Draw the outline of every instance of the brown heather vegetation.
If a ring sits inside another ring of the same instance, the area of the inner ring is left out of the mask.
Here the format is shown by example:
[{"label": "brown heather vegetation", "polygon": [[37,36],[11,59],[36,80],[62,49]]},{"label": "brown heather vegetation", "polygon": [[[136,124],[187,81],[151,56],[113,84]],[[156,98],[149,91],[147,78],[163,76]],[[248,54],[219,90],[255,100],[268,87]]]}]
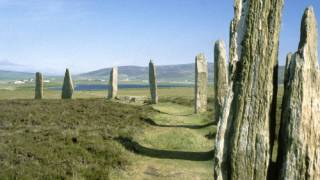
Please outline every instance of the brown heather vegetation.
[{"label": "brown heather vegetation", "polygon": [[140,119],[146,112],[151,111],[149,107],[141,107],[121,104],[107,101],[103,99],[79,99],[77,100],[45,100],[41,101],[27,100],[0,100],[0,107],[1,111],[0,116],[0,179],[31,179],[36,177],[42,179],[63,179],[73,177],[78,178],[83,177],[87,179],[108,179],[113,170],[119,171],[130,164],[128,158],[130,155],[120,144],[113,140],[114,137],[132,135],[142,130],[143,124]]}]

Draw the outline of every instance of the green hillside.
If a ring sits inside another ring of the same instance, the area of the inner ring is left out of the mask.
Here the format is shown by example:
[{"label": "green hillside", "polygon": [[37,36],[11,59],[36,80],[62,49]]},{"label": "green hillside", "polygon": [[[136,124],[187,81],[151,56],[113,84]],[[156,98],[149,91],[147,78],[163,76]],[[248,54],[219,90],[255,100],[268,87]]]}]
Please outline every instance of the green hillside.
[{"label": "green hillside", "polygon": [[[183,64],[179,65],[171,65],[157,66],[158,80],[167,82],[170,81],[175,81],[186,82],[184,81],[193,82],[195,77],[194,71],[195,67],[194,64]],[[139,80],[139,81],[144,80],[148,80],[148,67],[132,66],[120,66],[119,69],[120,79],[126,79],[134,81]],[[89,78],[104,79],[108,79],[111,68],[105,68],[98,70],[78,75],[78,78]],[[213,63],[208,63],[209,75],[209,81],[213,82]],[[279,70],[279,83],[283,82],[284,67],[280,65]]]},{"label": "green hillside", "polygon": [[[194,81],[194,68],[195,70],[194,64],[183,64],[179,65],[169,65],[157,66],[157,68],[158,80],[163,81]],[[120,79],[126,79],[134,81],[137,80],[148,80],[148,67],[134,66],[120,66],[119,69]],[[109,74],[111,70],[111,68],[104,68],[99,70],[81,74],[77,77],[84,78],[98,78],[105,79],[109,77]],[[209,79],[213,81],[213,63],[209,63],[208,65],[209,71]]]},{"label": "green hillside", "polygon": [[33,78],[34,76],[34,74],[33,73],[19,72],[10,71],[0,70],[0,80],[19,80]]}]

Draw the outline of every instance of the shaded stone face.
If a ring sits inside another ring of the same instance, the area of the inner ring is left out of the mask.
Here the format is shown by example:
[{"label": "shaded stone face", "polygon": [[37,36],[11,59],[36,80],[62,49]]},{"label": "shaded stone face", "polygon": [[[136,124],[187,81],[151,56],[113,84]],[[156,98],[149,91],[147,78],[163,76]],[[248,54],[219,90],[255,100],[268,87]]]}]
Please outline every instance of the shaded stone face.
[{"label": "shaded stone face", "polygon": [[113,67],[110,73],[109,87],[108,96],[109,99],[113,99],[117,97],[118,87],[118,69],[117,67]]},{"label": "shaded stone face", "polygon": [[207,95],[208,71],[207,62],[203,54],[198,54],[200,55],[196,56],[195,64],[195,113],[202,113],[207,111]]},{"label": "shaded stone face", "polygon": [[228,90],[228,74],[226,62],[227,62],[226,52],[225,45],[223,41],[218,41],[215,43],[214,52],[214,101],[214,105],[215,115],[214,119],[215,121],[219,121],[219,117],[221,117],[225,98],[227,94]]},{"label": "shaded stone face", "polygon": [[302,19],[301,28],[301,34],[299,48],[297,52],[288,60],[286,76],[286,87],[284,93],[282,108],[282,114],[279,141],[278,160],[277,160],[280,180],[281,179],[320,179],[320,94],[320,73],[318,65],[318,34],[317,23],[313,8],[310,7],[306,9]]},{"label": "shaded stone face", "polygon": [[74,90],[73,82],[72,79],[71,75],[69,71],[69,69],[66,69],[63,85],[62,90],[62,99],[72,99],[73,94]]},{"label": "shaded stone face", "polygon": [[262,1],[250,0],[235,0],[235,17],[231,23],[230,42],[230,78],[228,95],[226,96],[222,114],[219,121],[215,145],[214,164],[214,179],[267,179],[269,164],[271,158],[274,135],[277,83],[277,62],[281,14],[283,4],[283,0],[266,0]]},{"label": "shaded stone face", "polygon": [[157,84],[156,72],[156,68],[153,62],[151,61],[150,60],[149,67],[149,81],[151,97],[151,102],[152,104],[156,104],[158,103],[158,99]]},{"label": "shaded stone face", "polygon": [[289,79],[288,78],[289,76],[288,75],[291,61],[292,57],[292,53],[288,53],[286,57],[285,71],[284,74],[284,87],[286,88],[288,84]]},{"label": "shaded stone face", "polygon": [[42,99],[43,97],[43,77],[41,73],[37,72],[36,74],[35,89],[35,99]]}]

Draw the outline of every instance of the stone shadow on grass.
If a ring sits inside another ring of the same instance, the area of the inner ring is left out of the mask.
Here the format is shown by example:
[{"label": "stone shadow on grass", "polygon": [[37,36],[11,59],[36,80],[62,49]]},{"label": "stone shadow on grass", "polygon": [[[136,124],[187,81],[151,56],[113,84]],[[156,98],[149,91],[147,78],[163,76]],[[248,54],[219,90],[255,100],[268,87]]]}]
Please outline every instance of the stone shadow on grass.
[{"label": "stone shadow on grass", "polygon": [[148,124],[153,126],[162,127],[167,127],[171,128],[169,127],[176,128],[183,128],[196,129],[200,129],[205,128],[210,126],[218,124],[215,122],[210,122],[206,124],[202,125],[164,125],[156,123],[155,121],[150,118],[144,118],[143,121]]},{"label": "stone shadow on grass", "polygon": [[127,150],[135,152],[137,154],[150,157],[162,159],[177,159],[181,160],[200,161],[208,161],[213,159],[213,150],[206,152],[191,152],[179,151],[161,150],[148,148],[143,146],[129,138],[125,137],[118,137],[113,140],[115,140],[124,146]]},{"label": "stone shadow on grass", "polygon": [[204,136],[206,137],[206,138],[211,140],[214,139],[215,139],[217,132],[216,131],[214,132],[210,132]]},{"label": "stone shadow on grass", "polygon": [[163,112],[161,111],[153,108],[154,111],[158,113],[167,115],[176,116],[189,116],[194,115],[194,113],[186,114],[178,114]]}]

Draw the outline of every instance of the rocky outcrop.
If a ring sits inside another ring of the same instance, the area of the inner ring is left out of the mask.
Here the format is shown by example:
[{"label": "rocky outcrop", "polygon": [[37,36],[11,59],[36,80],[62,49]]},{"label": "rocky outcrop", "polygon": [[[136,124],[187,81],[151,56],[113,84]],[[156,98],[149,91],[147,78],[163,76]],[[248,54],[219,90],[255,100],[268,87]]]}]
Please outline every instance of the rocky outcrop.
[{"label": "rocky outcrop", "polygon": [[205,58],[204,54],[200,54],[196,56],[195,63],[195,113],[202,113],[207,111],[207,94],[208,84],[207,86],[208,80],[208,71],[207,62]]},{"label": "rocky outcrop", "polygon": [[214,52],[214,104],[215,116],[214,120],[218,122],[220,116],[221,117],[222,116],[222,112],[225,98],[227,94],[228,90],[228,72],[226,62],[227,64],[227,59],[225,45],[223,41],[218,41],[215,43]]},{"label": "rocky outcrop", "polygon": [[287,61],[288,65],[287,72],[285,73],[286,85],[282,107],[282,115],[279,139],[278,162],[278,168],[280,171],[277,175],[282,179],[320,179],[320,92],[320,73],[318,63],[318,41],[318,32],[316,18],[312,7],[310,7],[305,10],[301,25],[301,32],[299,48],[297,52],[292,55],[291,59]]},{"label": "rocky outcrop", "polygon": [[263,1],[249,0],[235,0],[235,17],[231,25],[230,40],[230,78],[228,95],[226,97],[221,117],[219,121],[215,147],[214,162],[214,179],[267,179],[269,164],[271,158],[274,135],[277,83],[277,61],[279,42],[280,21],[283,3],[283,0],[267,0]]},{"label": "rocky outcrop", "polygon": [[35,89],[35,99],[42,99],[43,97],[43,77],[41,73],[39,72],[36,73]]},{"label": "rocky outcrop", "polygon": [[62,92],[62,99],[72,99],[73,94],[74,90],[73,82],[72,79],[71,75],[68,68],[67,70],[66,68],[66,70],[63,83]]},{"label": "rocky outcrop", "polygon": [[109,87],[108,96],[109,99],[115,99],[117,97],[118,87],[118,69],[117,67],[113,67],[110,73]]},{"label": "rocky outcrop", "polygon": [[157,84],[156,72],[156,68],[154,64],[151,59],[149,66],[149,82],[151,97],[151,102],[152,104],[156,104],[158,103],[158,99]]}]

